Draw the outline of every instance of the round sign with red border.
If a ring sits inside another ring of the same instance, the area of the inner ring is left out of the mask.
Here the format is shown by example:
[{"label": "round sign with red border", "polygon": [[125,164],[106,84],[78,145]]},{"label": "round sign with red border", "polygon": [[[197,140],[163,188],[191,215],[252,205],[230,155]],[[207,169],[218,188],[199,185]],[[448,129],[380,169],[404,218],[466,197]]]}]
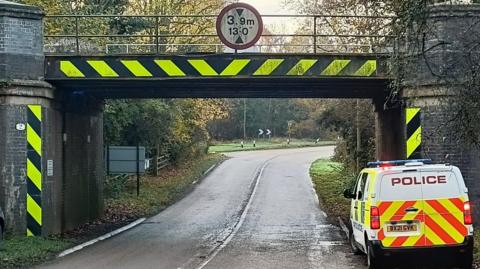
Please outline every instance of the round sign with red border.
[{"label": "round sign with red border", "polygon": [[261,37],[263,30],[263,21],[261,16],[257,10],[250,5],[243,3],[236,3],[228,6],[223,9],[217,19],[216,27],[219,38],[225,45],[233,49],[242,50],[249,48],[255,45]]}]

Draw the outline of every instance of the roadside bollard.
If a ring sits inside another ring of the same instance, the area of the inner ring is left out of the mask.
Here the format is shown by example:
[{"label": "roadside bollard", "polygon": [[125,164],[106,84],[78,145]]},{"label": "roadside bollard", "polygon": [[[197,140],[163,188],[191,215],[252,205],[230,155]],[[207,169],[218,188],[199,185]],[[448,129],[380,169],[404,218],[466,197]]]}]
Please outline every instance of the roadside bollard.
[{"label": "roadside bollard", "polygon": [[241,141],[241,148],[244,148],[244,141]]},{"label": "roadside bollard", "polygon": [[256,141],[254,139],[253,144],[254,149],[256,146]]}]

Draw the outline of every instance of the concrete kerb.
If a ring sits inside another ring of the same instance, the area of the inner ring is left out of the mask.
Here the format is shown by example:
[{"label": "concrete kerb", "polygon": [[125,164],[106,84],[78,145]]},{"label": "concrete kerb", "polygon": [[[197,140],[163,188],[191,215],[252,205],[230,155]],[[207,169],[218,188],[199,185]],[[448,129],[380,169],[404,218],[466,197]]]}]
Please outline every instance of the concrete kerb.
[{"label": "concrete kerb", "polygon": [[226,160],[224,159],[221,160],[211,166],[204,172],[203,173],[201,177],[192,182],[192,185],[196,185],[197,184],[207,176],[220,165]]},{"label": "concrete kerb", "polygon": [[97,238],[84,243],[74,247],[66,250],[60,253],[57,257],[59,258],[64,257],[71,254],[81,250],[87,247],[92,245],[110,238],[124,232],[133,228],[139,225],[144,222],[147,218],[142,218],[130,224],[111,232]]},{"label": "concrete kerb", "polygon": [[[81,244],[66,250],[57,255],[58,258],[61,258],[79,251],[85,248],[95,244],[102,241],[106,240],[114,236],[118,235],[135,227],[141,224],[147,220],[147,218],[141,218],[134,222],[116,230],[106,234],[97,238]],[[202,178],[206,177],[225,160],[222,160],[213,165],[209,168],[202,174]],[[197,184],[201,179],[198,179],[191,184],[193,185]]]}]

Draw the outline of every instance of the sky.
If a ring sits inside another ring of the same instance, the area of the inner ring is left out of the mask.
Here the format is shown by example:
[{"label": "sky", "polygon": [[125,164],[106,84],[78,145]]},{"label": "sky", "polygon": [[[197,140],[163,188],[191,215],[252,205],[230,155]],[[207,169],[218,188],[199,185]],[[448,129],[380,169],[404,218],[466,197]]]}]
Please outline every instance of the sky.
[{"label": "sky", "polygon": [[[285,8],[283,4],[284,0],[241,0],[232,2],[241,2],[249,4],[256,8],[260,14],[265,15],[292,15],[297,14],[296,11],[290,8]],[[264,24],[268,26],[275,25],[274,27],[268,27],[272,32],[276,32],[280,34],[292,34],[295,30],[298,25],[294,21],[299,21],[294,18],[263,18]]]},{"label": "sky", "polygon": [[267,14],[268,15],[275,14],[273,15],[280,14],[295,14],[295,12],[282,7],[282,2],[284,2],[284,0],[242,0],[241,2],[247,3],[253,6],[263,15]]}]

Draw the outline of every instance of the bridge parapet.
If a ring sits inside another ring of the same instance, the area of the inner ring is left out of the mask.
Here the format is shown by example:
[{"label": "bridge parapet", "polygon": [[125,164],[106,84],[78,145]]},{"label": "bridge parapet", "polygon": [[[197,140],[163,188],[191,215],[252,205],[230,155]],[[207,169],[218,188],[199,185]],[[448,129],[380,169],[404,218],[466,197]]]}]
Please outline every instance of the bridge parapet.
[{"label": "bridge parapet", "polygon": [[[45,53],[50,54],[92,55],[99,54],[113,55],[138,54],[172,54],[177,55],[195,53],[227,53],[233,51],[222,44],[215,31],[215,23],[217,15],[178,15],[48,15],[45,20]],[[275,53],[383,53],[392,51],[393,43],[395,37],[391,35],[390,26],[395,17],[389,16],[356,15],[336,14],[330,15],[318,14],[310,15],[263,15],[266,25],[263,34],[257,45],[245,52]],[[119,30],[111,25],[132,25],[130,30],[123,29]],[[358,27],[354,25],[367,25],[370,27]]]}]

